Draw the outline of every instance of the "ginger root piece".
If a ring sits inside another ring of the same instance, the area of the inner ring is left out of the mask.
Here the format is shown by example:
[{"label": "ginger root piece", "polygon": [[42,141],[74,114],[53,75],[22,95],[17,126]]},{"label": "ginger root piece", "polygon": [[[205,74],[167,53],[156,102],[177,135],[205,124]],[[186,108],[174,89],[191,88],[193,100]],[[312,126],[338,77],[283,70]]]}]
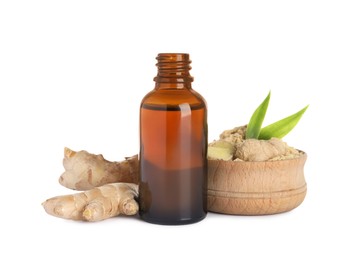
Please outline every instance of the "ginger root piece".
[{"label": "ginger root piece", "polygon": [[139,165],[138,156],[127,157],[125,161],[117,162],[106,161],[102,155],[91,154],[85,151],[75,152],[68,148],[64,148],[64,154],[63,165],[66,171],[60,176],[59,181],[60,184],[68,188],[76,190],[86,190],[109,183],[122,182],[139,184]]},{"label": "ginger root piece", "polygon": [[138,196],[138,185],[130,183],[114,183],[91,189],[91,190],[70,195],[59,196],[51,198],[42,203],[45,210],[48,214],[65,219],[92,221],[98,221],[113,217],[120,214],[129,215],[135,215],[139,209],[138,204],[135,200]]},{"label": "ginger root piece", "polygon": [[273,161],[284,160],[296,158],[302,155],[303,153],[292,147],[288,146],[286,151],[284,155],[280,155],[273,158],[268,161]]},{"label": "ginger root piece", "polygon": [[217,160],[215,159],[223,160],[227,161],[232,160],[234,152],[234,147],[232,144],[232,143],[222,140],[218,140],[213,142],[208,145],[208,152],[207,157],[208,159]]},{"label": "ginger root piece", "polygon": [[248,125],[244,125],[244,126],[235,127],[235,128],[228,130],[223,131],[221,135],[220,133],[220,139],[231,143],[234,145],[240,143],[244,142],[247,126]]},{"label": "ginger root piece", "polygon": [[[278,138],[273,138],[269,140],[245,139],[247,125],[236,127],[232,129],[224,131],[220,136],[220,140],[228,142],[232,144],[233,148],[233,155],[232,159],[242,161],[265,161],[282,160],[295,158],[300,156],[301,154],[299,151],[289,146]],[[212,157],[208,157],[208,159],[223,159],[218,157],[222,154],[220,152],[217,157],[212,155]],[[210,152],[210,146],[209,149]]]},{"label": "ginger root piece", "polygon": [[264,140],[250,139],[246,140],[237,146],[235,154],[235,157],[244,161],[267,161],[276,157],[284,156],[290,151],[289,147],[286,143],[281,140],[277,138],[273,138],[269,140]]}]

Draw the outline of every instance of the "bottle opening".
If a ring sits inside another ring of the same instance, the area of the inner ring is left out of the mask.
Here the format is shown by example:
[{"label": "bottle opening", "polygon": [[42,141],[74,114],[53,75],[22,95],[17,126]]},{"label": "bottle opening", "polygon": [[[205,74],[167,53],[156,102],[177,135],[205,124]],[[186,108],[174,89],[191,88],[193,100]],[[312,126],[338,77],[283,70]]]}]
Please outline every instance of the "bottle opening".
[{"label": "bottle opening", "polygon": [[182,62],[180,61],[189,62],[187,61],[191,62],[189,54],[185,53],[160,53],[156,58],[160,63],[160,61],[175,62]]}]

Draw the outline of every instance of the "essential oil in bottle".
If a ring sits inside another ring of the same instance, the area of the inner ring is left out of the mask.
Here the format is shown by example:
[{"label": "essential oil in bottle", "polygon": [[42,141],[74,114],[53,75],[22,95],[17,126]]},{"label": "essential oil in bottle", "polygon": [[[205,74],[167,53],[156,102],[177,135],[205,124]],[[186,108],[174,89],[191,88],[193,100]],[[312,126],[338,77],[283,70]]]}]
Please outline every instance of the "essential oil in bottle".
[{"label": "essential oil in bottle", "polygon": [[158,54],[157,61],[158,73],[154,80],[156,82],[154,90],[148,93],[141,102],[140,113],[140,176],[141,181],[139,188],[140,216],[145,221],[158,224],[167,224],[171,225],[195,223],[205,218],[207,211],[207,114],[206,103],[202,96],[193,90],[191,86],[193,79],[190,74],[190,60],[188,54],[168,53]]}]

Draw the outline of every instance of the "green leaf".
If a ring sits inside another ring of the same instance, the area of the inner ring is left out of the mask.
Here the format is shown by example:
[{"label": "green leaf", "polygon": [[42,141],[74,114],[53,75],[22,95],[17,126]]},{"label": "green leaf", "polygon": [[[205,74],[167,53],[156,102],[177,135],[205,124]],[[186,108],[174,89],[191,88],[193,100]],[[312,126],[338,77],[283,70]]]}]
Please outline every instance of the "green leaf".
[{"label": "green leaf", "polygon": [[267,140],[271,139],[272,137],[281,138],[288,134],[296,125],[299,121],[302,116],[307,109],[309,105],[308,105],[296,113],[276,122],[261,129],[258,139],[262,139]]},{"label": "green leaf", "polygon": [[259,136],[262,124],[269,104],[271,91],[269,93],[265,99],[259,106],[255,111],[251,117],[250,121],[247,127],[246,135],[246,139],[257,139]]}]

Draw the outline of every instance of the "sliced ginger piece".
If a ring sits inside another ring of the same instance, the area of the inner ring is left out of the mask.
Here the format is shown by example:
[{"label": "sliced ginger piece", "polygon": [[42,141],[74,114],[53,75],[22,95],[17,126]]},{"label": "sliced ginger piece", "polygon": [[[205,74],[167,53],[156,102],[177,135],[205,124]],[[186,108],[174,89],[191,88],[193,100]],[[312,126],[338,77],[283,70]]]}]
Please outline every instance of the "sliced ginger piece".
[{"label": "sliced ginger piece", "polygon": [[215,159],[223,160],[227,161],[232,160],[234,152],[234,146],[229,142],[222,140],[218,140],[208,145],[208,156],[207,154],[208,159],[217,160]]}]

